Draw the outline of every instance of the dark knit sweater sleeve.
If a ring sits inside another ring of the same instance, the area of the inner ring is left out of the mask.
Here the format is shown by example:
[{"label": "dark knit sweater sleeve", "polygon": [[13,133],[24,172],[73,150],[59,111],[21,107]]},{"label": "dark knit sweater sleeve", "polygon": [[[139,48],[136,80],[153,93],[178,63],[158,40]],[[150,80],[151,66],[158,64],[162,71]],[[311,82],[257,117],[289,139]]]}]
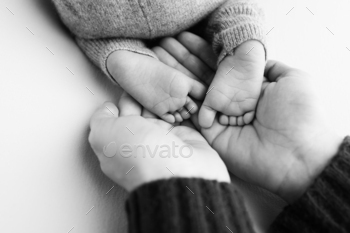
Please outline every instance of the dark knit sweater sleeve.
[{"label": "dark knit sweater sleeve", "polygon": [[256,40],[262,43],[266,51],[265,39],[264,18],[263,11],[254,0],[227,0],[226,3],[221,6],[215,11],[211,15],[206,21],[207,26],[206,31],[206,37],[212,44],[214,52],[218,55],[218,64],[228,55],[233,55],[235,48],[244,42],[250,40]]},{"label": "dark knit sweater sleeve", "polygon": [[307,191],[297,202],[292,205],[286,207],[282,213],[277,218],[271,227],[271,232],[309,233],[313,232],[317,233],[328,232],[334,232],[341,233],[350,232],[350,137],[346,137],[337,154],[328,166]]},{"label": "dark knit sweater sleeve", "polygon": [[247,233],[254,232],[244,204],[242,196],[238,193],[234,186],[228,183],[220,183],[213,181],[191,178],[175,178],[171,179],[155,181],[144,185],[138,188],[131,193],[126,205],[129,223],[129,232],[134,233],[155,233],[159,232],[174,233],[213,233],[242,232]]}]

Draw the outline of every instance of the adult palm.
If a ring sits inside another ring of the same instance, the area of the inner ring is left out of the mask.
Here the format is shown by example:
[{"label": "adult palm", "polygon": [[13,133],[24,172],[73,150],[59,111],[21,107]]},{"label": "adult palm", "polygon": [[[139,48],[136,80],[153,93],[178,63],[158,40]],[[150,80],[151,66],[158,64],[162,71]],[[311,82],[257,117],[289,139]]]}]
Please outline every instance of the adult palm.
[{"label": "adult palm", "polygon": [[321,171],[335,152],[338,139],[326,126],[321,104],[310,81],[309,75],[301,71],[290,68],[278,62],[271,61],[267,63],[265,75],[268,79],[263,85],[262,93],[258,104],[255,118],[252,124],[241,127],[227,126],[220,125],[217,120],[210,129],[202,129],[201,132],[222,158],[230,171],[242,179],[254,183],[279,195],[291,202],[303,193]]},{"label": "adult palm", "polygon": [[[222,126],[216,119],[212,127],[207,129],[198,128],[210,144],[220,155],[231,172],[240,178],[263,187],[279,195],[291,203],[303,193],[324,168],[335,153],[342,139],[335,135],[326,125],[322,105],[313,88],[310,76],[304,72],[289,67],[279,62],[268,61],[265,70],[265,79],[259,101],[257,106],[255,120],[249,125],[241,126]],[[181,65],[181,67],[201,78],[204,72],[206,77],[201,79],[209,85],[215,73],[215,57],[210,50],[210,45],[201,38],[185,31],[176,39],[166,39],[161,43],[161,47],[174,57]],[[198,120],[195,116],[192,121],[197,122]],[[173,62],[174,67],[180,66]],[[183,59],[185,57],[192,59]]]}]

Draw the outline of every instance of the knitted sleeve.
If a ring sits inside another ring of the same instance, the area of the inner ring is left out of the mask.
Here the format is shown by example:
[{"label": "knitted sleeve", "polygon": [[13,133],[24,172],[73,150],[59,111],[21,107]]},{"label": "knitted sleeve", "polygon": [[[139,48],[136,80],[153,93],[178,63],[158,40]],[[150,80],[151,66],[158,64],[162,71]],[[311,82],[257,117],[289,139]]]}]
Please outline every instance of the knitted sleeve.
[{"label": "knitted sleeve", "polygon": [[234,49],[244,42],[250,40],[256,40],[262,43],[266,52],[265,39],[266,35],[265,34],[263,25],[264,17],[263,12],[254,0],[229,0],[217,9],[217,10],[213,12],[206,22],[207,25],[206,30],[206,36],[212,44],[215,54],[218,55],[218,64],[228,55],[233,55]]},{"label": "knitted sleeve", "polygon": [[146,47],[145,43],[141,40],[135,39],[124,39],[120,38],[112,39],[88,39],[76,38],[77,43],[91,61],[105,73],[113,82],[117,83],[110,73],[108,72],[107,65],[107,60],[109,55],[115,51],[121,50],[125,50],[145,55],[158,59],[156,55],[153,52],[153,51]]},{"label": "knitted sleeve", "polygon": [[[68,28],[74,36],[79,46],[91,61],[97,66],[113,81],[115,81],[108,71],[106,65],[107,57],[113,52],[119,50],[126,50],[149,56],[157,59],[156,55],[148,48],[142,40],[124,38],[114,35],[127,35],[126,31],[131,30],[130,27],[133,23],[138,25],[138,28],[142,27],[146,22],[135,20],[142,15],[138,7],[131,1],[116,1],[94,0],[52,0],[59,15],[62,21]],[[120,21],[126,24],[115,25],[114,17],[124,17]],[[137,30],[140,36],[148,34],[148,31]],[[118,27],[118,32],[115,31]]]},{"label": "knitted sleeve", "polygon": [[131,192],[126,205],[129,223],[129,232],[134,233],[152,233],[156,232],[177,233],[189,232],[194,233],[225,233],[229,232],[234,233],[253,233],[253,228],[244,204],[242,197],[231,184],[192,178],[175,178],[171,179],[155,181],[144,185]]},{"label": "knitted sleeve", "polygon": [[307,191],[296,203],[285,208],[283,212],[279,215],[271,227],[271,232],[302,233],[336,232],[341,233],[350,232],[350,137],[346,137],[337,154],[328,166]]}]

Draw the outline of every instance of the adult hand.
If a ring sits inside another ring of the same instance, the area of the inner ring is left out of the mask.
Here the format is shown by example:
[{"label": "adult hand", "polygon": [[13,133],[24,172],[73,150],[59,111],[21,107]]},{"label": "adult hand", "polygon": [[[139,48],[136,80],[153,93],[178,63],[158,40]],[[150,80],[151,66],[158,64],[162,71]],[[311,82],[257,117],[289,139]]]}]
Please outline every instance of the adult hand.
[{"label": "adult hand", "polygon": [[121,98],[117,108],[114,104],[107,102],[100,107],[94,114],[91,119],[89,141],[100,162],[102,171],[111,179],[129,191],[131,191],[141,185],[152,181],[174,177],[193,178],[200,178],[212,180],[216,180],[220,182],[230,182],[229,174],[223,162],[215,150],[212,149],[200,133],[189,125],[174,126],[164,121],[156,118],[156,116],[146,110],[142,110],[140,105],[128,95],[124,93]]},{"label": "adult hand", "polygon": [[[327,125],[322,105],[315,92],[309,75],[304,72],[287,66],[279,62],[269,61],[264,72],[267,80],[263,85],[262,91],[256,111],[256,115],[252,124],[241,127],[220,125],[217,120],[210,129],[201,129],[202,134],[220,155],[231,172],[242,179],[258,185],[275,193],[291,203],[304,193],[322,171],[336,153],[342,138],[333,133]],[[208,46],[201,38],[189,33],[183,33],[178,38],[183,50],[185,48],[199,58],[212,55],[203,53]],[[207,63],[203,68],[203,58],[201,63],[197,63],[195,69],[183,63],[184,67],[196,73],[196,70],[207,70],[211,65]],[[175,47],[167,46],[169,54],[175,52],[169,49],[179,50],[179,42]],[[200,43],[204,48],[198,47]],[[205,80],[208,84],[211,80]]]}]

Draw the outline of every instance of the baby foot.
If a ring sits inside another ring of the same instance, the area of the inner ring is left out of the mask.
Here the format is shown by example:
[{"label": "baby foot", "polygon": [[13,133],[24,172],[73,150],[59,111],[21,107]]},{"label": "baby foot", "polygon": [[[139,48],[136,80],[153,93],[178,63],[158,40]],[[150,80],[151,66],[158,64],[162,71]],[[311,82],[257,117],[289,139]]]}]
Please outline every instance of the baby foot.
[{"label": "baby foot", "polygon": [[207,95],[199,113],[199,123],[201,127],[206,128],[211,127],[218,111],[222,113],[219,119],[220,124],[227,125],[237,125],[241,126],[245,124],[249,124],[253,119],[255,115],[255,109],[260,95],[265,64],[265,52],[261,43],[257,41],[248,41],[239,46],[236,50],[234,56],[227,56],[220,64],[216,74],[208,90]]},{"label": "baby foot", "polygon": [[197,99],[203,99],[205,92],[205,86],[201,83],[191,78],[153,58],[127,51],[118,51],[111,54],[107,62],[108,70],[122,88],[144,107],[169,123],[179,122],[189,118],[193,114],[198,111],[198,105],[188,96],[190,95]]}]

